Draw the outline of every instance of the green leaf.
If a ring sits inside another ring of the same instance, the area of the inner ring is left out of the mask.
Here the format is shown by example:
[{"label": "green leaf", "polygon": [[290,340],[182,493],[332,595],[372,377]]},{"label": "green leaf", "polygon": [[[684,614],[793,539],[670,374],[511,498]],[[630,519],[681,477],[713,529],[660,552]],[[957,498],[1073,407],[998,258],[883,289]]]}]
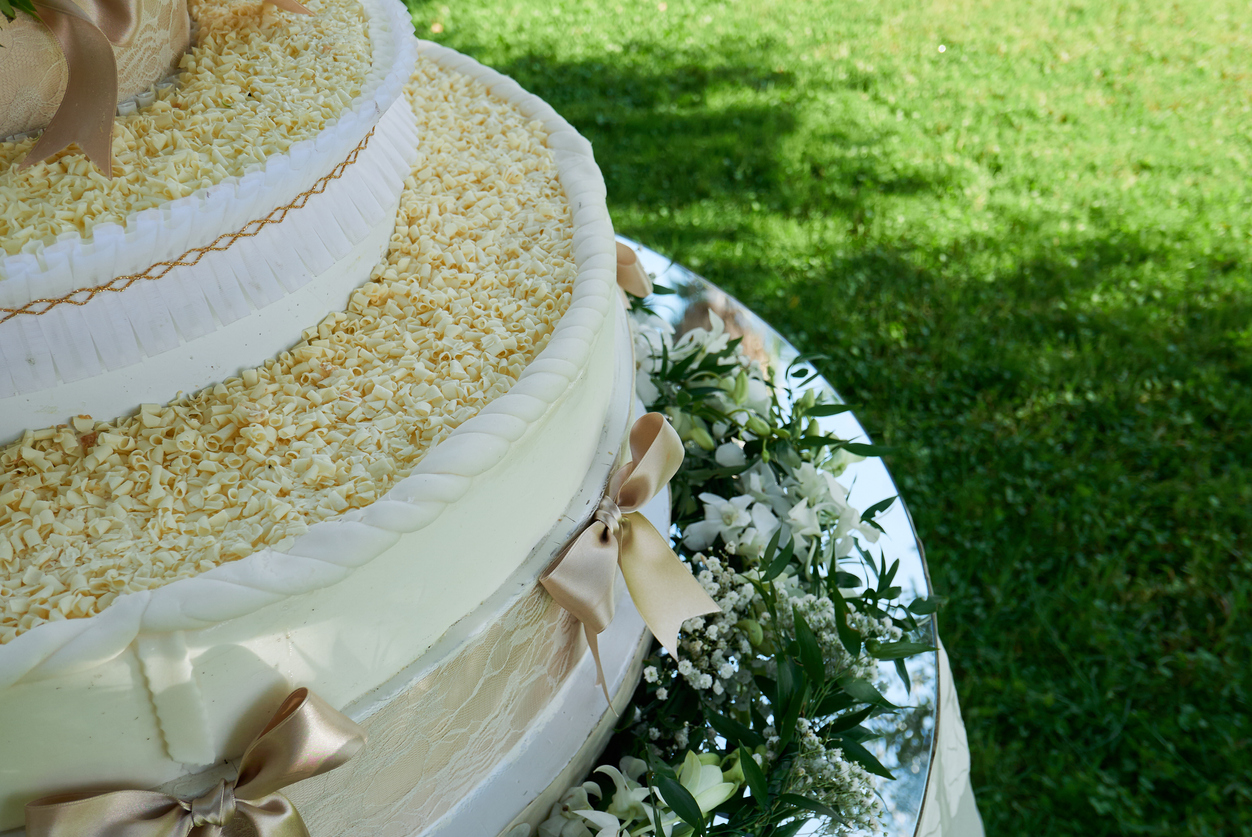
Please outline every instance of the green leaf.
[{"label": "green leaf", "polygon": [[761,808],[767,810],[769,806],[769,796],[767,779],[761,767],[757,765],[750,752],[741,749],[740,763],[749,788],[754,799]]},{"label": "green leaf", "polygon": [[863,518],[874,516],[884,511],[897,501],[898,495],[884,499],[870,506],[861,513]]},{"label": "green leaf", "polygon": [[782,528],[780,526],[775,532],[768,542],[761,560],[762,564],[769,565],[777,549],[782,532]]},{"label": "green leaf", "polygon": [[845,756],[859,764],[870,772],[887,779],[894,778],[890,771],[885,768],[872,753],[848,735],[842,735],[835,738],[838,742]]},{"label": "green leaf", "polygon": [[843,444],[843,448],[854,454],[867,457],[879,457],[889,455],[898,452],[898,448],[860,443],[849,442]]},{"label": "green leaf", "polygon": [[840,819],[839,814],[828,806],[816,800],[793,793],[779,795],[779,801],[792,807],[802,810],[806,810],[819,815]]},{"label": "green leaf", "polygon": [[891,584],[897,573],[900,563],[898,559],[892,562],[892,564],[886,575],[883,579],[880,588],[884,588]]},{"label": "green leaf", "polygon": [[774,833],[774,837],[793,837],[807,822],[809,818],[802,818],[790,822],[778,828]]},{"label": "green leaf", "polygon": [[808,410],[808,415],[816,417],[824,417],[838,414],[849,411],[853,408],[845,404],[819,404]]},{"label": "green leaf", "polygon": [[840,569],[836,569],[834,576],[836,588],[843,587],[859,587],[864,586],[864,581],[850,573],[846,573]]},{"label": "green leaf", "polygon": [[823,733],[828,736],[842,733],[857,727],[879,708],[872,705],[852,713],[840,717],[834,720],[823,729]]},{"label": "green leaf", "polygon": [[765,581],[771,581],[778,577],[790,562],[794,553],[794,541],[790,538],[787,543],[774,559],[769,565],[764,576]]},{"label": "green leaf", "polygon": [[835,437],[823,435],[812,435],[810,436],[805,436],[794,442],[796,447],[804,449],[828,447],[844,447],[847,443]]},{"label": "green leaf", "polygon": [[800,659],[806,673],[816,688],[820,687],[825,678],[825,666],[823,653],[814,633],[797,607],[793,604],[793,614]]},{"label": "green leaf", "polygon": [[848,624],[847,619],[848,610],[847,605],[840,591],[834,590],[830,597],[835,606],[836,614],[836,625],[840,640],[847,651],[852,657],[856,657],[860,654],[862,643],[860,634]]},{"label": "green leaf", "polygon": [[8,1],[9,0],[0,0],[0,14],[11,20],[15,18],[15,11]]},{"label": "green leaf", "polygon": [[844,675],[845,676],[838,679],[838,685],[848,694],[860,702],[892,709],[899,708],[884,697],[872,684],[865,680]]},{"label": "green leaf", "polygon": [[671,295],[677,292],[673,289],[653,282],[652,289],[652,293],[655,295]]},{"label": "green leaf", "polygon": [[815,717],[828,716],[853,707],[858,701],[842,691],[833,691],[824,697],[813,712]]},{"label": "green leaf", "polygon": [[874,657],[881,660],[899,660],[919,654],[938,651],[936,647],[928,644],[904,640],[896,642],[882,643],[874,640],[870,640],[865,643],[867,651]]},{"label": "green leaf", "polygon": [[934,597],[917,599],[908,605],[908,610],[913,613],[919,615],[926,615],[935,613],[939,610],[941,599]]},{"label": "green leaf", "polygon": [[777,698],[778,709],[790,706],[797,692],[802,688],[801,684],[802,674],[792,658],[780,656],[777,662],[778,683]]},{"label": "green leaf", "polygon": [[702,835],[705,830],[704,818],[695,799],[687,789],[674,779],[662,776],[658,780],[657,785],[666,803],[674,813],[691,826],[697,833]]},{"label": "green leaf", "polygon": [[903,684],[907,694],[911,694],[911,681],[904,659],[896,659],[894,662],[895,669]]},{"label": "green leaf", "polygon": [[764,745],[765,741],[763,737],[748,727],[732,719],[723,716],[706,707],[704,711],[706,720],[715,731],[732,744],[753,747]]},{"label": "green leaf", "polygon": [[863,520],[868,521],[891,506],[898,498],[898,495],[883,500],[870,506],[861,513]]}]

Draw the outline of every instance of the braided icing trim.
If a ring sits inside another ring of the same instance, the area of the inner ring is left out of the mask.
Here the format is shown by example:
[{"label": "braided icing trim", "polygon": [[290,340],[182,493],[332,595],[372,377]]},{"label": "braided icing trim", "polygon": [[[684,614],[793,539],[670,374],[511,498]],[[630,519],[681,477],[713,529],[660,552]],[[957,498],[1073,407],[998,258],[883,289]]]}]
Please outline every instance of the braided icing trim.
[{"label": "braided icing trim", "polygon": [[440,45],[420,40],[417,52],[447,68],[471,77],[529,117],[543,122],[574,220],[574,255],[577,271],[570,304],[547,345],[510,390],[460,426],[416,465],[413,472],[372,505],[314,525],[285,554],[266,548],[240,560],[157,589],[124,595],[93,617],[42,624],[0,647],[0,688],[90,669],[121,654],[140,633],[199,629],[247,614],[283,599],[337,583],[396,543],[401,534],[422,529],[465,494],[474,478],[500,463],[514,444],[566,390],[588,361],[593,343],[616,304],[616,242],[605,203],[606,191],[589,142],[544,102],[498,72]]}]

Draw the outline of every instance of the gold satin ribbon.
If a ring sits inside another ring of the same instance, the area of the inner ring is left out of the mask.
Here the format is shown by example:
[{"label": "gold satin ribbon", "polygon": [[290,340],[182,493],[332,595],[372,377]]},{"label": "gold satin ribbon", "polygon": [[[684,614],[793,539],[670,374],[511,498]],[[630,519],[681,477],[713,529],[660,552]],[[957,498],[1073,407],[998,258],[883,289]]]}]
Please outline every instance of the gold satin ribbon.
[{"label": "gold satin ribbon", "polygon": [[662,414],[653,412],[640,417],[630,431],[631,462],[619,469],[613,476],[592,522],[566,547],[539,580],[546,590],[561,606],[581,622],[597,668],[597,682],[609,698],[596,637],[612,622],[615,606],[615,582],[619,565],[631,596],[645,623],[670,654],[676,656],[678,632],[684,620],[721,610],[670,547],[668,540],[638,511],[668,483],[681,465],[684,454],[681,439]]},{"label": "gold satin ribbon", "polygon": [[26,837],[231,837],[309,837],[307,829],[291,802],[277,792],[284,787],[337,768],[353,757],[366,743],[364,730],[306,689],[298,689],[288,696],[262,732],[248,747],[240,763],[238,778],[232,783],[224,781],[204,795],[188,802],[159,792],[130,790],[101,794],[68,794],[42,798],[26,805]]},{"label": "gold satin ribbon", "polygon": [[[22,169],[50,158],[75,142],[108,179],[112,178],[112,129],[118,94],[117,67],[112,45],[124,45],[133,35],[138,23],[137,0],[81,0],[91,12],[90,16],[69,0],[32,0],[39,19],[53,34],[67,62],[68,75],[65,93],[53,117],[34,146],[18,168]],[[265,0],[286,11],[302,14],[312,13],[296,0]]]},{"label": "gold satin ribbon", "polygon": [[617,272],[616,276],[618,285],[629,294],[641,298],[646,297],[652,293],[652,284],[648,275],[642,266],[634,249],[625,244],[618,242],[616,246],[617,258]]}]

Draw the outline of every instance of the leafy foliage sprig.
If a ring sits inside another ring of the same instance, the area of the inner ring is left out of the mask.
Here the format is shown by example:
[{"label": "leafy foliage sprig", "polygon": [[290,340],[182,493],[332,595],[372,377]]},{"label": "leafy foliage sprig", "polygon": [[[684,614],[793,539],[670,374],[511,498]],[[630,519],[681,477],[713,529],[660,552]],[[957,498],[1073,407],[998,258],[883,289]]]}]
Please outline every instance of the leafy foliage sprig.
[{"label": "leafy foliage sprig", "polygon": [[9,20],[15,19],[18,11],[25,12],[33,17],[36,16],[35,9],[32,0],[0,0],[0,14]]}]

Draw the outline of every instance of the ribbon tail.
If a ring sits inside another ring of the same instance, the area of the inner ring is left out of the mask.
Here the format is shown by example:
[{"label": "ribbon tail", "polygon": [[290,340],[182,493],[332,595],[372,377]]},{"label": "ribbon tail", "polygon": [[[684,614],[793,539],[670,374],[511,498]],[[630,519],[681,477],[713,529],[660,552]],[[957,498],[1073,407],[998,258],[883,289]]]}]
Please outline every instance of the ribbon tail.
[{"label": "ribbon tail", "polygon": [[27,803],[25,810],[25,829],[27,837],[85,837],[98,834],[124,834],[128,837],[187,837],[192,828],[192,816],[176,799],[161,793],[146,791],[118,791],[101,795],[73,794],[47,797]]},{"label": "ribbon tail", "polygon": [[300,815],[291,802],[283,795],[274,793],[257,800],[248,801],[238,800],[236,814],[223,830],[223,837],[311,837]]},{"label": "ribbon tail", "polygon": [[24,168],[49,158],[75,142],[107,178],[112,178],[112,135],[113,119],[117,106],[117,71],[112,45],[104,33],[74,5],[66,0],[39,0],[35,6],[38,16],[54,35],[67,61],[68,77],[66,89],[58,109],[38,140],[19,167]]},{"label": "ribbon tail", "polygon": [[601,686],[605,697],[612,707],[612,700],[607,689],[607,681],[604,674],[601,657],[599,652],[598,643],[598,633],[593,630],[589,625],[584,624],[584,632],[588,646],[596,666],[597,674],[596,684]]},{"label": "ribbon tail", "polygon": [[633,601],[648,627],[670,654],[677,657],[678,633],[682,623],[689,619],[721,610],[670,547],[667,539],[638,511],[624,516],[625,528],[622,536],[621,568]]}]

